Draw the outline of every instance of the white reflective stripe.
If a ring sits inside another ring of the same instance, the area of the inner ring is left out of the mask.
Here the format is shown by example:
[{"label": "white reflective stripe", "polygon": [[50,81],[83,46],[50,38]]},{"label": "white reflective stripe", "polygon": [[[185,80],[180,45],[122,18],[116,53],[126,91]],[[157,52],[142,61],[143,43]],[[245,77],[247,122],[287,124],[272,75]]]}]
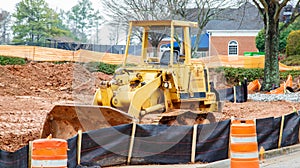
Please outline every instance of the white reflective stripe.
[{"label": "white reflective stripe", "polygon": [[231,137],[231,143],[244,143],[253,142],[257,142],[257,137],[237,137],[239,138],[235,137]]},{"label": "white reflective stripe", "polygon": [[259,154],[258,156],[258,152],[254,152],[244,153],[239,153],[231,152],[231,158],[244,158],[242,159],[251,158],[258,158]]},{"label": "white reflective stripe", "polygon": [[32,160],[32,167],[58,167],[67,166],[67,159],[63,159],[65,160]]}]

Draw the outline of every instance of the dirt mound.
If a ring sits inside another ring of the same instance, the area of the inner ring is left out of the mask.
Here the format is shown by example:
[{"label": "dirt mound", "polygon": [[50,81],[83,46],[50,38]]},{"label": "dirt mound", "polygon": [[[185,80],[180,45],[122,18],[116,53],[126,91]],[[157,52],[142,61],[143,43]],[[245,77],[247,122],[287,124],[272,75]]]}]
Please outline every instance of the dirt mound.
[{"label": "dirt mound", "polygon": [[[16,65],[0,66],[0,96],[11,96],[15,95],[22,96],[36,96],[56,98],[60,99],[62,98],[73,99],[69,97],[60,97],[63,95],[70,95],[74,90],[79,89],[82,83],[87,82],[84,80],[89,80],[93,81],[94,86],[101,80],[106,80],[112,78],[107,75],[100,72],[91,73],[79,64],[69,63],[62,64],[44,63],[31,63],[24,65]],[[89,88],[93,91],[95,88]]]},{"label": "dirt mound", "polygon": [[0,66],[0,148],[1,150],[14,151],[28,144],[29,141],[39,138],[42,127],[47,113],[53,108],[55,104],[60,104],[73,102],[81,97],[80,95],[88,95],[92,97],[96,88],[95,86],[102,80],[109,80],[111,76],[98,72],[91,73],[79,64],[73,63],[58,64],[48,63],[29,63],[25,65],[16,65]]},{"label": "dirt mound", "polygon": [[263,102],[257,102],[249,100],[247,102],[241,103],[225,103],[222,113],[222,115],[221,120],[228,119],[232,117],[238,118],[255,119],[260,118],[275,117],[279,117],[283,115],[291,113],[296,109],[296,110],[300,110],[300,103],[294,102],[281,101]]}]

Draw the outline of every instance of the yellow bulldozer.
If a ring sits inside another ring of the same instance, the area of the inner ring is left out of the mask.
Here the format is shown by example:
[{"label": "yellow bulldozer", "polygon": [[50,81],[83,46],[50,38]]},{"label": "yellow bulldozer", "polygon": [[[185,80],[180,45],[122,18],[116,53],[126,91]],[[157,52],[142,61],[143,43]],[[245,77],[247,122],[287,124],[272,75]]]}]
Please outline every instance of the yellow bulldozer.
[{"label": "yellow bulldozer", "polygon": [[[85,131],[134,122],[139,123],[154,124],[187,125],[214,122],[214,117],[211,112],[217,112],[218,108],[215,93],[211,91],[208,70],[203,63],[191,63],[192,56],[190,32],[192,28],[197,28],[197,23],[191,22],[173,20],[153,21],[147,21],[130,21],[126,47],[122,66],[116,70],[111,81],[102,81],[94,96],[93,105],[56,105],[47,115],[42,133],[42,137],[46,137],[51,133],[53,137],[64,138],[69,138],[77,133],[78,129]],[[141,47],[138,51],[140,60],[136,66],[126,63],[132,44],[137,43],[139,38],[141,42]],[[160,50],[159,46],[169,46],[163,50]],[[157,45],[153,45],[153,40],[157,40]],[[165,44],[162,44],[162,39],[168,39],[164,40]]]}]

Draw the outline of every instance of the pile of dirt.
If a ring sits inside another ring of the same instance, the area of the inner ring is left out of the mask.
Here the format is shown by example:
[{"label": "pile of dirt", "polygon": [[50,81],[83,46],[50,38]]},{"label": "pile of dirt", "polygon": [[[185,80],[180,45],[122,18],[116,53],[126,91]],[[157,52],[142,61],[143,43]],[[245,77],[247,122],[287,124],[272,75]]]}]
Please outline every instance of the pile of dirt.
[{"label": "pile of dirt", "polygon": [[[75,90],[79,88],[81,84],[87,82],[84,80],[92,80],[95,87],[95,85],[101,80],[109,80],[111,76],[104,74],[100,72],[91,73],[82,66],[78,64],[70,63],[59,64],[47,63],[31,63],[24,65],[14,65],[0,66],[0,96],[12,96],[16,95],[21,96],[38,96],[51,98],[64,99],[72,99],[69,97],[62,97],[62,95],[70,95]],[[94,87],[91,87],[91,92],[94,92]]]},{"label": "pile of dirt", "polygon": [[247,102],[241,103],[232,103],[226,102],[223,109],[222,110],[222,115],[219,120],[223,120],[228,119],[232,117],[238,118],[251,119],[263,118],[274,117],[280,117],[280,116],[294,112],[295,110],[299,111],[300,109],[300,103],[296,102],[280,101],[264,102],[260,102],[248,100]]},{"label": "pile of dirt", "polygon": [[97,83],[101,80],[110,80],[112,76],[97,72],[90,73],[81,65],[74,63],[57,64],[49,63],[29,63],[25,65],[14,65],[0,66],[0,148],[1,150],[14,151],[22,147],[27,145],[29,141],[39,138],[42,127],[47,114],[56,104],[60,104],[71,103],[77,100],[78,95],[83,95],[88,94],[91,98],[95,91]]}]

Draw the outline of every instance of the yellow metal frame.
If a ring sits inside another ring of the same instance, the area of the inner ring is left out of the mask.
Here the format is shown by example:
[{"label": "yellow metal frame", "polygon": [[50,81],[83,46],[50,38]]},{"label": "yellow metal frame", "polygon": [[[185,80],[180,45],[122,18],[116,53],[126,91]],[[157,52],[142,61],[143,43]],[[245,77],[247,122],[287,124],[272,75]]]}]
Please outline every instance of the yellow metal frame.
[{"label": "yellow metal frame", "polygon": [[127,66],[126,65],[128,54],[130,44],[130,40],[132,31],[132,22],[129,22],[129,28],[127,40],[125,52],[125,58],[124,56],[123,66]]},{"label": "yellow metal frame", "polygon": [[171,26],[171,25],[183,27],[192,27],[197,28],[198,26],[197,22],[180,21],[178,20],[147,20],[143,21],[130,21],[130,22],[132,25],[133,26],[145,27],[148,26]]},{"label": "yellow metal frame", "polygon": [[[127,66],[126,65],[130,43],[130,39],[132,32],[132,28],[135,27],[143,27],[142,49],[141,61],[144,66],[145,64],[147,54],[148,38],[148,33],[149,27],[155,27],[155,26],[159,27],[166,26],[170,26],[171,30],[171,38],[170,45],[171,43],[170,58],[170,65],[173,66],[174,56],[173,58],[174,51],[173,53],[174,43],[174,37],[175,27],[183,27],[184,37],[190,36],[189,35],[189,28],[197,28],[198,26],[197,22],[190,22],[175,20],[147,20],[143,21],[130,21],[129,24],[129,28],[126,46],[124,59],[123,66]],[[191,44],[190,38],[184,38],[184,43],[185,59],[184,64],[189,65],[191,64],[191,48],[190,44]]]}]

